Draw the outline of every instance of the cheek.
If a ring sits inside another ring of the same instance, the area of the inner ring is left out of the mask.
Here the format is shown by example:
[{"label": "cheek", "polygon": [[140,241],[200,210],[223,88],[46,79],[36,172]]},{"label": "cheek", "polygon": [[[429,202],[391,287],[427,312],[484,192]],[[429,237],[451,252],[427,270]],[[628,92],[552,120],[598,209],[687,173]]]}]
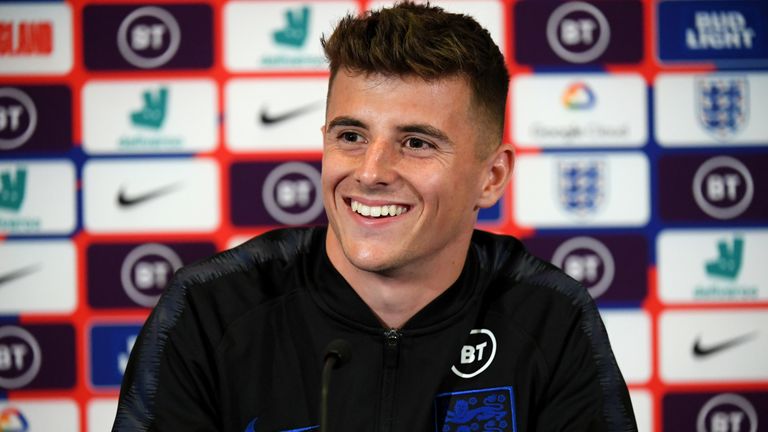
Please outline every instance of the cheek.
[{"label": "cheek", "polygon": [[321,172],[321,188],[323,196],[323,201],[325,204],[326,210],[330,210],[331,207],[333,207],[333,202],[335,198],[334,193],[336,189],[337,181],[336,177],[332,171],[332,169],[330,173],[324,166]]},{"label": "cheek", "polygon": [[344,169],[338,158],[328,156],[324,156],[322,161],[321,176],[321,183],[324,190],[333,189],[344,175]]},{"label": "cheek", "polygon": [[452,187],[446,179],[444,173],[440,171],[434,171],[422,166],[420,168],[410,171],[409,174],[400,174],[418,193],[426,198],[430,196],[442,194],[444,191]]},{"label": "cheek", "polygon": [[426,201],[432,201],[436,203],[442,211],[447,211],[453,213],[459,213],[463,214],[467,211],[473,211],[475,203],[479,195],[481,189],[479,185],[477,172],[469,170],[462,170],[457,168],[455,171],[447,170],[437,175],[431,175],[422,178],[420,190],[424,196]]},{"label": "cheek", "polygon": [[342,178],[349,175],[354,171],[355,165],[359,163],[356,159],[344,154],[332,146],[331,148],[325,149],[322,159],[322,165],[321,176],[325,184],[326,180],[331,183],[337,182]]},{"label": "cheek", "polygon": [[417,187],[427,192],[435,194],[447,194],[451,195],[463,193],[467,188],[468,185],[472,180],[466,171],[456,167],[448,167],[437,170],[422,169],[417,172],[414,182]]}]

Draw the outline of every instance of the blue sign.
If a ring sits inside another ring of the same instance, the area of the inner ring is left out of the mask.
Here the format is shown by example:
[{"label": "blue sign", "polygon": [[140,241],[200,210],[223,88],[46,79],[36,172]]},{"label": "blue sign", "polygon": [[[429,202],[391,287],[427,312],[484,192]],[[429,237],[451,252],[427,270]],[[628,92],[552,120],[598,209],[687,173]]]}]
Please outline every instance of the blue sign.
[{"label": "blue sign", "polygon": [[111,325],[96,325],[92,327],[90,334],[90,346],[91,382],[94,387],[119,387],[121,383],[132,347],[141,329],[141,324],[115,324]]},{"label": "blue sign", "polygon": [[483,208],[479,210],[478,217],[478,223],[483,224],[488,224],[497,223],[501,222],[501,203],[504,198],[498,201],[492,206],[487,208]]},{"label": "blue sign", "polygon": [[722,63],[735,62],[740,65],[747,63],[764,64],[768,63],[768,3],[761,1],[740,1],[665,1],[658,4],[658,51],[660,60],[664,62],[695,61]]}]

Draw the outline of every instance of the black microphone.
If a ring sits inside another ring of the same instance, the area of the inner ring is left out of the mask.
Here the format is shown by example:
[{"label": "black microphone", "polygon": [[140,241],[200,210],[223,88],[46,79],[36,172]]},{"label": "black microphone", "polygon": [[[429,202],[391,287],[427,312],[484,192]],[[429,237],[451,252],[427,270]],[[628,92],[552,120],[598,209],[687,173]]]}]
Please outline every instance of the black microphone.
[{"label": "black microphone", "polygon": [[331,374],[331,370],[342,366],[350,361],[351,355],[351,348],[349,342],[343,339],[335,339],[328,344],[325,350],[324,359],[324,365],[322,373],[321,399],[320,404],[320,432],[328,432],[327,425],[328,397]]}]

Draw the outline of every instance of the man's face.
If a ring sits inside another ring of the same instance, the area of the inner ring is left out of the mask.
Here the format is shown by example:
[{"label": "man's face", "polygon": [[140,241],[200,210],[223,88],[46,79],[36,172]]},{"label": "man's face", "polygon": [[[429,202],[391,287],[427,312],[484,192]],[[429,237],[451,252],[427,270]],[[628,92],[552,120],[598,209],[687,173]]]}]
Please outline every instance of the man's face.
[{"label": "man's face", "polygon": [[494,204],[482,192],[488,177],[489,162],[477,158],[478,140],[485,135],[479,130],[481,123],[471,102],[471,91],[464,78],[454,77],[427,82],[417,77],[388,77],[376,74],[352,74],[342,68],[337,74],[330,90],[326,116],[322,173],[323,200],[330,224],[327,243],[329,256],[341,256],[358,269],[380,273],[421,268],[442,261],[434,258],[465,245],[475,224],[478,208]]}]

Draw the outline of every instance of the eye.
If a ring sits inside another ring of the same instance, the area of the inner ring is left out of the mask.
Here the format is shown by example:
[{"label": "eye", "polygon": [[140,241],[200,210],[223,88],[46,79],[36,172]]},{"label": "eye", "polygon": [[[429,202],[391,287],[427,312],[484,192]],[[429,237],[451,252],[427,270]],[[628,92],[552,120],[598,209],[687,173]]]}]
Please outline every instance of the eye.
[{"label": "eye", "polygon": [[353,143],[360,142],[363,138],[358,134],[354,132],[344,132],[340,134],[339,138],[344,141]]},{"label": "eye", "polygon": [[434,147],[432,144],[424,140],[414,137],[410,137],[405,142],[405,147],[416,150],[425,150]]}]

